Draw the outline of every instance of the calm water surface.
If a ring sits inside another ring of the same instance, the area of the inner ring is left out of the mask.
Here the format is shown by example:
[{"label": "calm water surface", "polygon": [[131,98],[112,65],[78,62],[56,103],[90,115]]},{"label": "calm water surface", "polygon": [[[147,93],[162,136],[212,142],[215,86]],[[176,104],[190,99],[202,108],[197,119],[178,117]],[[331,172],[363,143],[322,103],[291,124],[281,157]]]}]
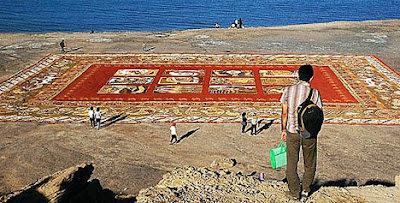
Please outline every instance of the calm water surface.
[{"label": "calm water surface", "polygon": [[90,0],[0,0],[0,32],[49,32],[104,31],[159,31],[204,28],[212,28],[217,21],[223,27],[227,27],[233,22],[234,18],[242,18],[245,26],[255,27],[260,26],[270,26],[338,21],[356,21],[367,20],[400,19],[400,0],[393,1],[387,0],[323,0],[319,1],[303,0],[255,0],[249,1],[227,0],[222,1],[212,0]]}]

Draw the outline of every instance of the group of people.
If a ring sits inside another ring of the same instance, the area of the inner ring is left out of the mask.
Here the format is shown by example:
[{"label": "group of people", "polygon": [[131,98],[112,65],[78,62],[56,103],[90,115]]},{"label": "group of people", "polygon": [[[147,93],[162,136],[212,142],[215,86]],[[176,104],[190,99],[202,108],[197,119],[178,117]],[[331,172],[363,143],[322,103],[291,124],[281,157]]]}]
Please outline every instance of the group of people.
[{"label": "group of people", "polygon": [[[296,114],[297,109],[301,103],[306,100],[311,89],[310,83],[313,78],[314,72],[311,65],[303,65],[298,69],[299,78],[299,82],[296,84],[285,88],[280,99],[282,105],[281,124],[281,140],[286,141],[287,149],[287,157],[286,176],[288,183],[289,190],[287,195],[294,200],[300,200],[304,198],[308,198],[315,175],[317,160],[317,137],[305,138],[300,135],[298,127],[297,112]],[[252,113],[250,120],[251,127],[246,132],[246,127],[248,124],[248,120],[245,111],[242,115],[242,125],[241,132],[244,133],[251,130],[251,135],[257,135],[257,126],[260,122],[256,113]],[[297,167],[299,159],[300,146],[302,148],[304,161],[304,174],[301,182],[297,172]],[[323,105],[319,91],[313,88],[313,93],[310,99],[317,106],[322,109]],[[171,134],[171,138],[170,143],[173,144],[177,142],[176,127],[176,123],[172,123],[170,128]]]},{"label": "group of people", "polygon": [[235,18],[230,27],[231,28],[243,28],[243,23],[242,18],[237,19]]},{"label": "group of people", "polygon": [[100,107],[97,107],[95,111],[93,107],[90,107],[89,112],[88,110],[88,114],[90,122],[91,127],[94,128],[96,127],[96,123],[97,125],[97,129],[100,130],[101,116],[102,116],[101,114]]},{"label": "group of people", "polygon": [[[242,18],[237,19],[235,18],[231,25],[230,24],[229,28],[243,28],[244,26],[243,27],[243,22]],[[220,28],[220,24],[218,23],[216,23],[215,26],[215,28]]]},{"label": "group of people", "polygon": [[[289,191],[288,195],[294,199],[307,198],[310,192],[310,188],[313,182],[316,170],[317,158],[317,137],[307,138],[302,137],[299,132],[296,111],[300,104],[308,98],[317,106],[322,109],[323,106],[320,94],[315,88],[311,97],[308,97],[311,87],[310,83],[313,78],[314,72],[311,65],[303,65],[298,69],[299,82],[296,84],[285,88],[280,99],[282,105],[281,124],[281,139],[286,141],[287,149],[287,157],[286,176],[288,183]],[[244,133],[251,130],[251,135],[257,135],[257,126],[260,122],[256,113],[253,113],[250,121],[251,127],[245,132],[248,121],[246,113],[242,113],[242,127],[241,132]],[[89,110],[89,115],[91,126],[94,128],[97,122],[97,129],[100,129],[101,114],[99,106],[97,107],[95,112],[91,106]],[[304,161],[304,173],[302,181],[300,181],[297,171],[297,167],[299,159],[300,146],[302,148]],[[171,136],[170,144],[174,144],[178,142],[176,125],[173,121],[170,128]]]},{"label": "group of people", "polygon": [[248,131],[251,131],[251,135],[257,135],[257,127],[260,123],[258,117],[256,113],[253,113],[251,118],[250,119],[251,127],[247,130],[246,129],[247,123],[248,125],[248,120],[246,116],[246,112],[243,112],[242,115],[242,120],[241,124],[242,126],[241,133],[243,134],[247,132]]}]

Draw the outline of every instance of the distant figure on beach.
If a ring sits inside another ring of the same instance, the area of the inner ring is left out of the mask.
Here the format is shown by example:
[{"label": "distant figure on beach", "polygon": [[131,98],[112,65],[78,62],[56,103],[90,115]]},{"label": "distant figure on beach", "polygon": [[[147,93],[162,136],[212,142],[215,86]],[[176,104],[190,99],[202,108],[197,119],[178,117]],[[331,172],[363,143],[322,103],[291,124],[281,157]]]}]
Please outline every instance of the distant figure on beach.
[{"label": "distant figure on beach", "polygon": [[251,131],[251,135],[256,135],[257,130],[258,118],[257,114],[255,113],[253,113],[253,115],[251,119],[251,129],[250,127]]},{"label": "distant figure on beach", "polygon": [[238,28],[243,28],[243,23],[242,18],[239,18],[238,24]]},{"label": "distant figure on beach", "polygon": [[242,128],[241,132],[242,134],[245,133],[245,129],[247,125],[247,123],[246,112],[243,112],[242,115],[242,123],[241,121]]},{"label": "distant figure on beach", "polygon": [[99,130],[100,129],[100,125],[101,117],[100,107],[97,107],[95,113],[95,118],[97,125],[97,129]]},{"label": "distant figure on beach", "polygon": [[61,53],[65,53],[65,42],[63,39],[60,43],[61,51]]},{"label": "distant figure on beach", "polygon": [[146,52],[146,43],[144,41],[142,44],[142,51],[145,52]]},{"label": "distant figure on beach", "polygon": [[220,28],[220,27],[219,23],[216,23],[215,26],[215,28]]},{"label": "distant figure on beach", "polygon": [[[281,139],[286,141],[287,149],[287,160],[286,175],[290,192],[288,195],[295,199],[303,198],[307,198],[309,195],[311,185],[313,182],[316,170],[317,156],[317,138],[302,138],[298,131],[297,108],[305,101],[309,94],[311,89],[310,81],[312,80],[314,72],[311,65],[303,65],[298,69],[299,82],[296,84],[285,88],[280,100],[282,105],[281,128]],[[297,172],[299,157],[300,147],[302,147],[304,163],[304,174],[301,183]],[[312,102],[322,109],[322,101],[318,90],[314,89],[311,99]]]},{"label": "distant figure on beach", "polygon": [[170,129],[171,135],[170,145],[177,143],[178,140],[177,139],[176,125],[177,124],[173,122],[171,125]]},{"label": "distant figure on beach", "polygon": [[95,32],[96,31],[92,30],[91,29],[90,34],[94,34]]},{"label": "distant figure on beach", "polygon": [[92,105],[88,111],[88,113],[90,121],[91,127],[94,128],[96,124],[95,123],[95,113],[93,108]]},{"label": "distant figure on beach", "polygon": [[236,28],[237,26],[236,22],[237,24],[237,20],[236,17],[232,23],[229,28]]},{"label": "distant figure on beach", "polygon": [[239,28],[239,20],[235,18],[234,23],[236,28]]}]

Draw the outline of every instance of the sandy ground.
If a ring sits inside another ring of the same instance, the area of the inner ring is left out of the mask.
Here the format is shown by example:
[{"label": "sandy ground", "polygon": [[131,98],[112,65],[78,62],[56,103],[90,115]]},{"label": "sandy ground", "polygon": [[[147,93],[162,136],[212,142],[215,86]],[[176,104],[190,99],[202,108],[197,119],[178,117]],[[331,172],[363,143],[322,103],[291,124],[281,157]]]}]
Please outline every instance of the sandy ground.
[{"label": "sandy ground", "polygon": [[[92,129],[87,124],[50,124],[9,122],[0,124],[0,194],[15,190],[39,178],[62,169],[87,161],[93,162],[96,166],[94,177],[100,179],[103,186],[116,192],[135,194],[142,188],[157,184],[165,172],[177,167],[187,165],[204,166],[219,158],[236,158],[243,173],[264,172],[269,179],[284,179],[284,170],[272,170],[267,159],[269,150],[279,143],[279,125],[273,125],[258,136],[246,136],[239,133],[240,124],[178,124],[178,133],[182,135],[189,131],[201,127],[198,131],[175,146],[168,145],[169,137],[169,126],[165,124],[115,124],[99,131]],[[35,34],[0,34],[0,81],[3,81],[13,74],[35,63],[49,53],[58,53],[60,39],[65,39],[69,53],[125,53],[142,52],[142,42],[145,42],[151,53],[218,53],[235,52],[258,53],[303,53],[376,55],[391,67],[400,72],[400,20],[387,21],[339,22],[325,24],[305,25],[265,28],[189,30],[152,33],[141,32],[131,33],[57,33]],[[342,185],[367,184],[379,182],[389,185],[394,184],[394,177],[400,173],[399,156],[400,126],[374,126],[324,125],[319,141],[317,181],[321,184]]]}]

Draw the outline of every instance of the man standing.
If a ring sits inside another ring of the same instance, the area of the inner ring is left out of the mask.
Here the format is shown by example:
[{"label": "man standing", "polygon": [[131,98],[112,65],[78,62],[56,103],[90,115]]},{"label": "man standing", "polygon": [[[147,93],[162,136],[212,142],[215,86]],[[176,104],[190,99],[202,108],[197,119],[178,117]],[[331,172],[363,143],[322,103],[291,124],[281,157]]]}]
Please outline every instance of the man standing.
[{"label": "man standing", "polygon": [[245,129],[247,125],[247,123],[246,112],[243,112],[242,115],[242,123],[241,121],[242,128],[241,133],[244,134],[245,133]]},{"label": "man standing", "polygon": [[[310,85],[314,73],[311,65],[304,65],[299,68],[298,74],[300,81],[296,84],[285,88],[280,101],[282,104],[282,116],[281,120],[282,126],[281,139],[287,141],[287,162],[286,175],[291,197],[298,199],[302,196],[307,198],[309,194],[311,185],[315,176],[317,156],[317,138],[312,138],[306,139],[302,138],[298,132],[298,126],[296,110],[301,103],[306,100],[311,88]],[[304,162],[304,173],[302,181],[302,191],[301,188],[300,180],[297,173],[297,166],[299,159],[299,154],[300,146],[302,146]],[[316,105],[322,109],[322,102],[318,90],[314,90],[313,96],[311,99]]]},{"label": "man standing", "polygon": [[61,51],[61,53],[65,53],[65,42],[63,39],[60,43]]},{"label": "man standing", "polygon": [[100,107],[97,107],[96,111],[95,112],[95,118],[97,125],[97,129],[100,130],[101,118],[101,114]]},{"label": "man standing", "polygon": [[95,120],[94,116],[95,118],[95,113],[93,107],[91,106],[88,112],[89,117],[92,129],[93,128],[94,128],[96,124],[95,125]]}]

